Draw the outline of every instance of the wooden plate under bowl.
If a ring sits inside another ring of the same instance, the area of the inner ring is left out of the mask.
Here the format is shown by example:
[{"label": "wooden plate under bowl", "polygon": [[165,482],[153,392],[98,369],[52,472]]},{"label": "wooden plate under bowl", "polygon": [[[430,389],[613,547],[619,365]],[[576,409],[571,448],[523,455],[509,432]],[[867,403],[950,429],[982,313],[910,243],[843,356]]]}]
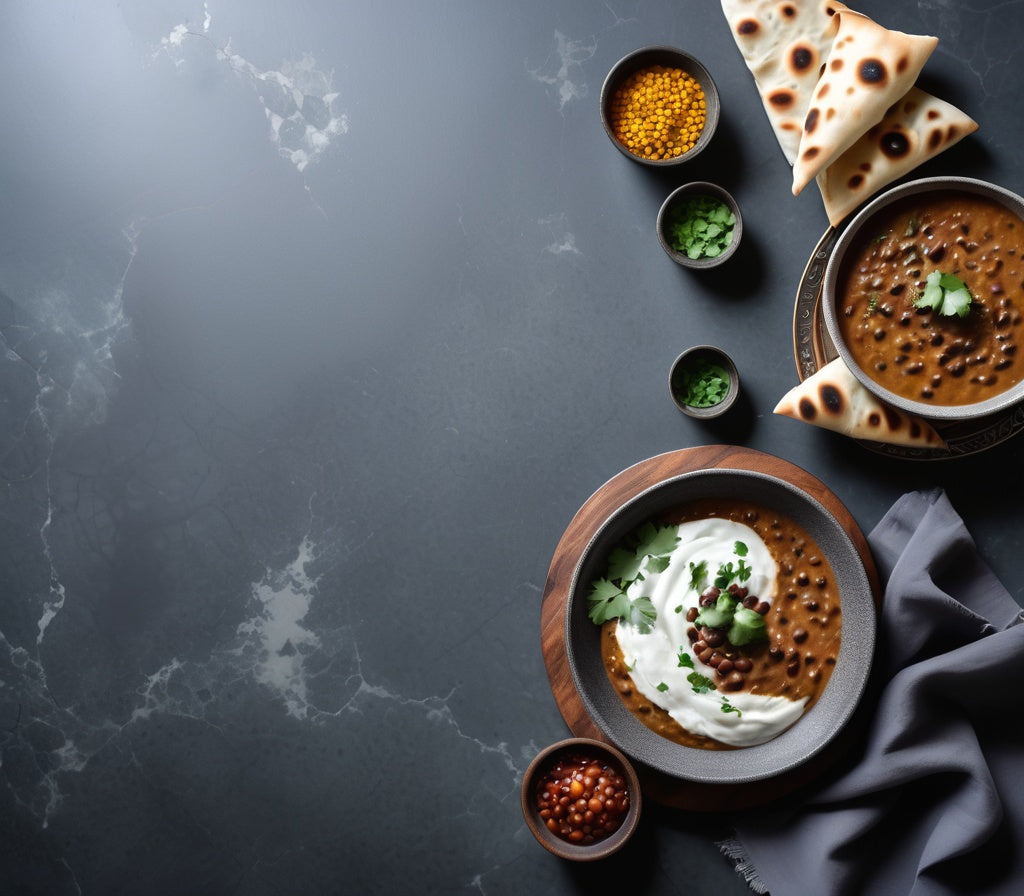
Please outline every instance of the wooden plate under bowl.
[{"label": "wooden plate under bowl", "polygon": [[[848,533],[863,562],[877,603],[881,596],[877,574],[866,539],[846,507],[820,480],[788,461],[748,448],[720,445],[683,449],[647,459],[617,474],[593,494],[577,512],[558,543],[549,570],[542,600],[541,621],[542,651],[552,691],[561,713],[573,735],[609,742],[588,714],[574,685],[567,662],[564,630],[565,608],[574,571],[581,554],[603,522],[619,505],[667,478],[694,471],[713,468],[756,471],[788,481],[824,506]],[[840,755],[849,738],[839,737],[834,744],[803,765],[773,779],[740,785],[706,785],[674,778],[635,762],[645,796],[664,804],[693,811],[719,811],[756,806],[781,797],[813,779]]]}]

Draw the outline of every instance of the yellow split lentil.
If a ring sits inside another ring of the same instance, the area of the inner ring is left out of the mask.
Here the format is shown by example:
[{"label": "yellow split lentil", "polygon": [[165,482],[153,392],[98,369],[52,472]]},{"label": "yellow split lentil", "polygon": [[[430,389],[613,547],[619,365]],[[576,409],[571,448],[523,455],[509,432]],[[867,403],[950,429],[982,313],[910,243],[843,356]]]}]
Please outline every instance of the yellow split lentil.
[{"label": "yellow split lentil", "polygon": [[704,92],[697,80],[680,68],[657,65],[643,68],[629,75],[613,93],[609,103],[608,115],[611,128],[616,139],[632,153],[645,159],[664,160],[677,157],[692,149],[700,136],[706,120],[706,100]]}]

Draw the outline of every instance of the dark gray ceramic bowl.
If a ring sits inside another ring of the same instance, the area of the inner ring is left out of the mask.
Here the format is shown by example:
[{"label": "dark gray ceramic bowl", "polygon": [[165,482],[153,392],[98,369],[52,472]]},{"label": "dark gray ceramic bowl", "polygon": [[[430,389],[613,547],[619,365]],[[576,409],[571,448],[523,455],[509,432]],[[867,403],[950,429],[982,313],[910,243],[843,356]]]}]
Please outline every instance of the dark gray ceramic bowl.
[{"label": "dark gray ceramic bowl", "polygon": [[888,390],[876,382],[857,364],[844,341],[838,325],[838,308],[837,281],[845,255],[863,228],[870,227],[872,217],[893,203],[912,196],[953,191],[975,194],[999,202],[1020,218],[1024,219],[1024,198],[1002,187],[984,181],[963,177],[945,176],[915,180],[889,190],[870,202],[852,219],[839,238],[829,259],[823,279],[821,304],[824,321],[830,338],[843,361],[858,380],[879,399],[906,412],[932,420],[952,422],[974,420],[1004,411],[1024,401],[1024,381],[982,402],[966,405],[939,405],[907,399]]},{"label": "dark gray ceramic bowl", "polygon": [[[588,713],[604,735],[630,757],[672,777],[705,784],[742,784],[768,779],[797,768],[819,753],[843,730],[857,706],[867,682],[875,646],[876,630],[875,608],[868,576],[853,542],[835,518],[818,502],[783,480],[755,471],[713,469],[683,474],[660,482],[619,507],[602,525],[583,552],[571,581],[565,616],[565,641],[572,678]],[[705,750],[679,745],[654,733],[631,714],[608,681],[600,650],[600,628],[587,617],[587,595],[592,581],[604,575],[610,551],[639,525],[672,508],[701,498],[739,498],[777,511],[803,526],[829,560],[838,582],[842,615],[842,640],[836,666],[825,689],[815,705],[791,727],[766,744],[732,750]]]},{"label": "dark gray ceramic bowl", "polygon": [[[621,59],[612,67],[603,84],[600,99],[601,118],[606,133],[611,141],[627,158],[644,165],[661,168],[681,165],[697,157],[710,142],[717,127],[720,113],[720,100],[718,91],[712,76],[700,61],[688,53],[670,46],[649,46],[631,52]],[[609,118],[609,106],[616,91],[629,76],[639,70],[657,65],[682,69],[694,78],[700,85],[705,95],[706,119],[702,130],[694,146],[683,154],[673,158],[659,160],[646,158],[633,152],[617,138]]]}]

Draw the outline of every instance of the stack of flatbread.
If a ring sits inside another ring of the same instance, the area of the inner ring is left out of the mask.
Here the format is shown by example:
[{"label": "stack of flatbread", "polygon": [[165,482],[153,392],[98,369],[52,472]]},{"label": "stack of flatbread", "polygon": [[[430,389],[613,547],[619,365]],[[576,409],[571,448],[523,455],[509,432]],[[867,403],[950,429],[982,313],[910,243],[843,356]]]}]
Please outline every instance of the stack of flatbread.
[{"label": "stack of flatbread", "polygon": [[755,80],[773,130],[788,161],[793,167],[793,194],[797,194],[813,180],[817,181],[829,220],[835,226],[870,196],[977,129],[977,123],[956,107],[914,86],[939,39],[890,30],[835,0],[722,0],[722,7],[735,40]]}]

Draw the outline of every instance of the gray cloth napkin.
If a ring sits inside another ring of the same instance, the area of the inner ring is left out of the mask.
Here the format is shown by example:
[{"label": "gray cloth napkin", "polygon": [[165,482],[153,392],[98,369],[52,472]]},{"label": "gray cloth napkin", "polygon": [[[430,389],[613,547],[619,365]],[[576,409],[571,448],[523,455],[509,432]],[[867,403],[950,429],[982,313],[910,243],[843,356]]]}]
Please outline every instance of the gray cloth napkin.
[{"label": "gray cloth napkin", "polygon": [[965,526],[942,490],[909,493],[898,500],[868,537],[885,589],[872,684],[860,710],[862,724],[845,736],[858,740],[849,754],[822,778],[783,804],[733,819],[736,838],[720,845],[756,892],[782,896],[1021,896],[1024,892],[1024,633],[1021,608],[982,561]]}]

